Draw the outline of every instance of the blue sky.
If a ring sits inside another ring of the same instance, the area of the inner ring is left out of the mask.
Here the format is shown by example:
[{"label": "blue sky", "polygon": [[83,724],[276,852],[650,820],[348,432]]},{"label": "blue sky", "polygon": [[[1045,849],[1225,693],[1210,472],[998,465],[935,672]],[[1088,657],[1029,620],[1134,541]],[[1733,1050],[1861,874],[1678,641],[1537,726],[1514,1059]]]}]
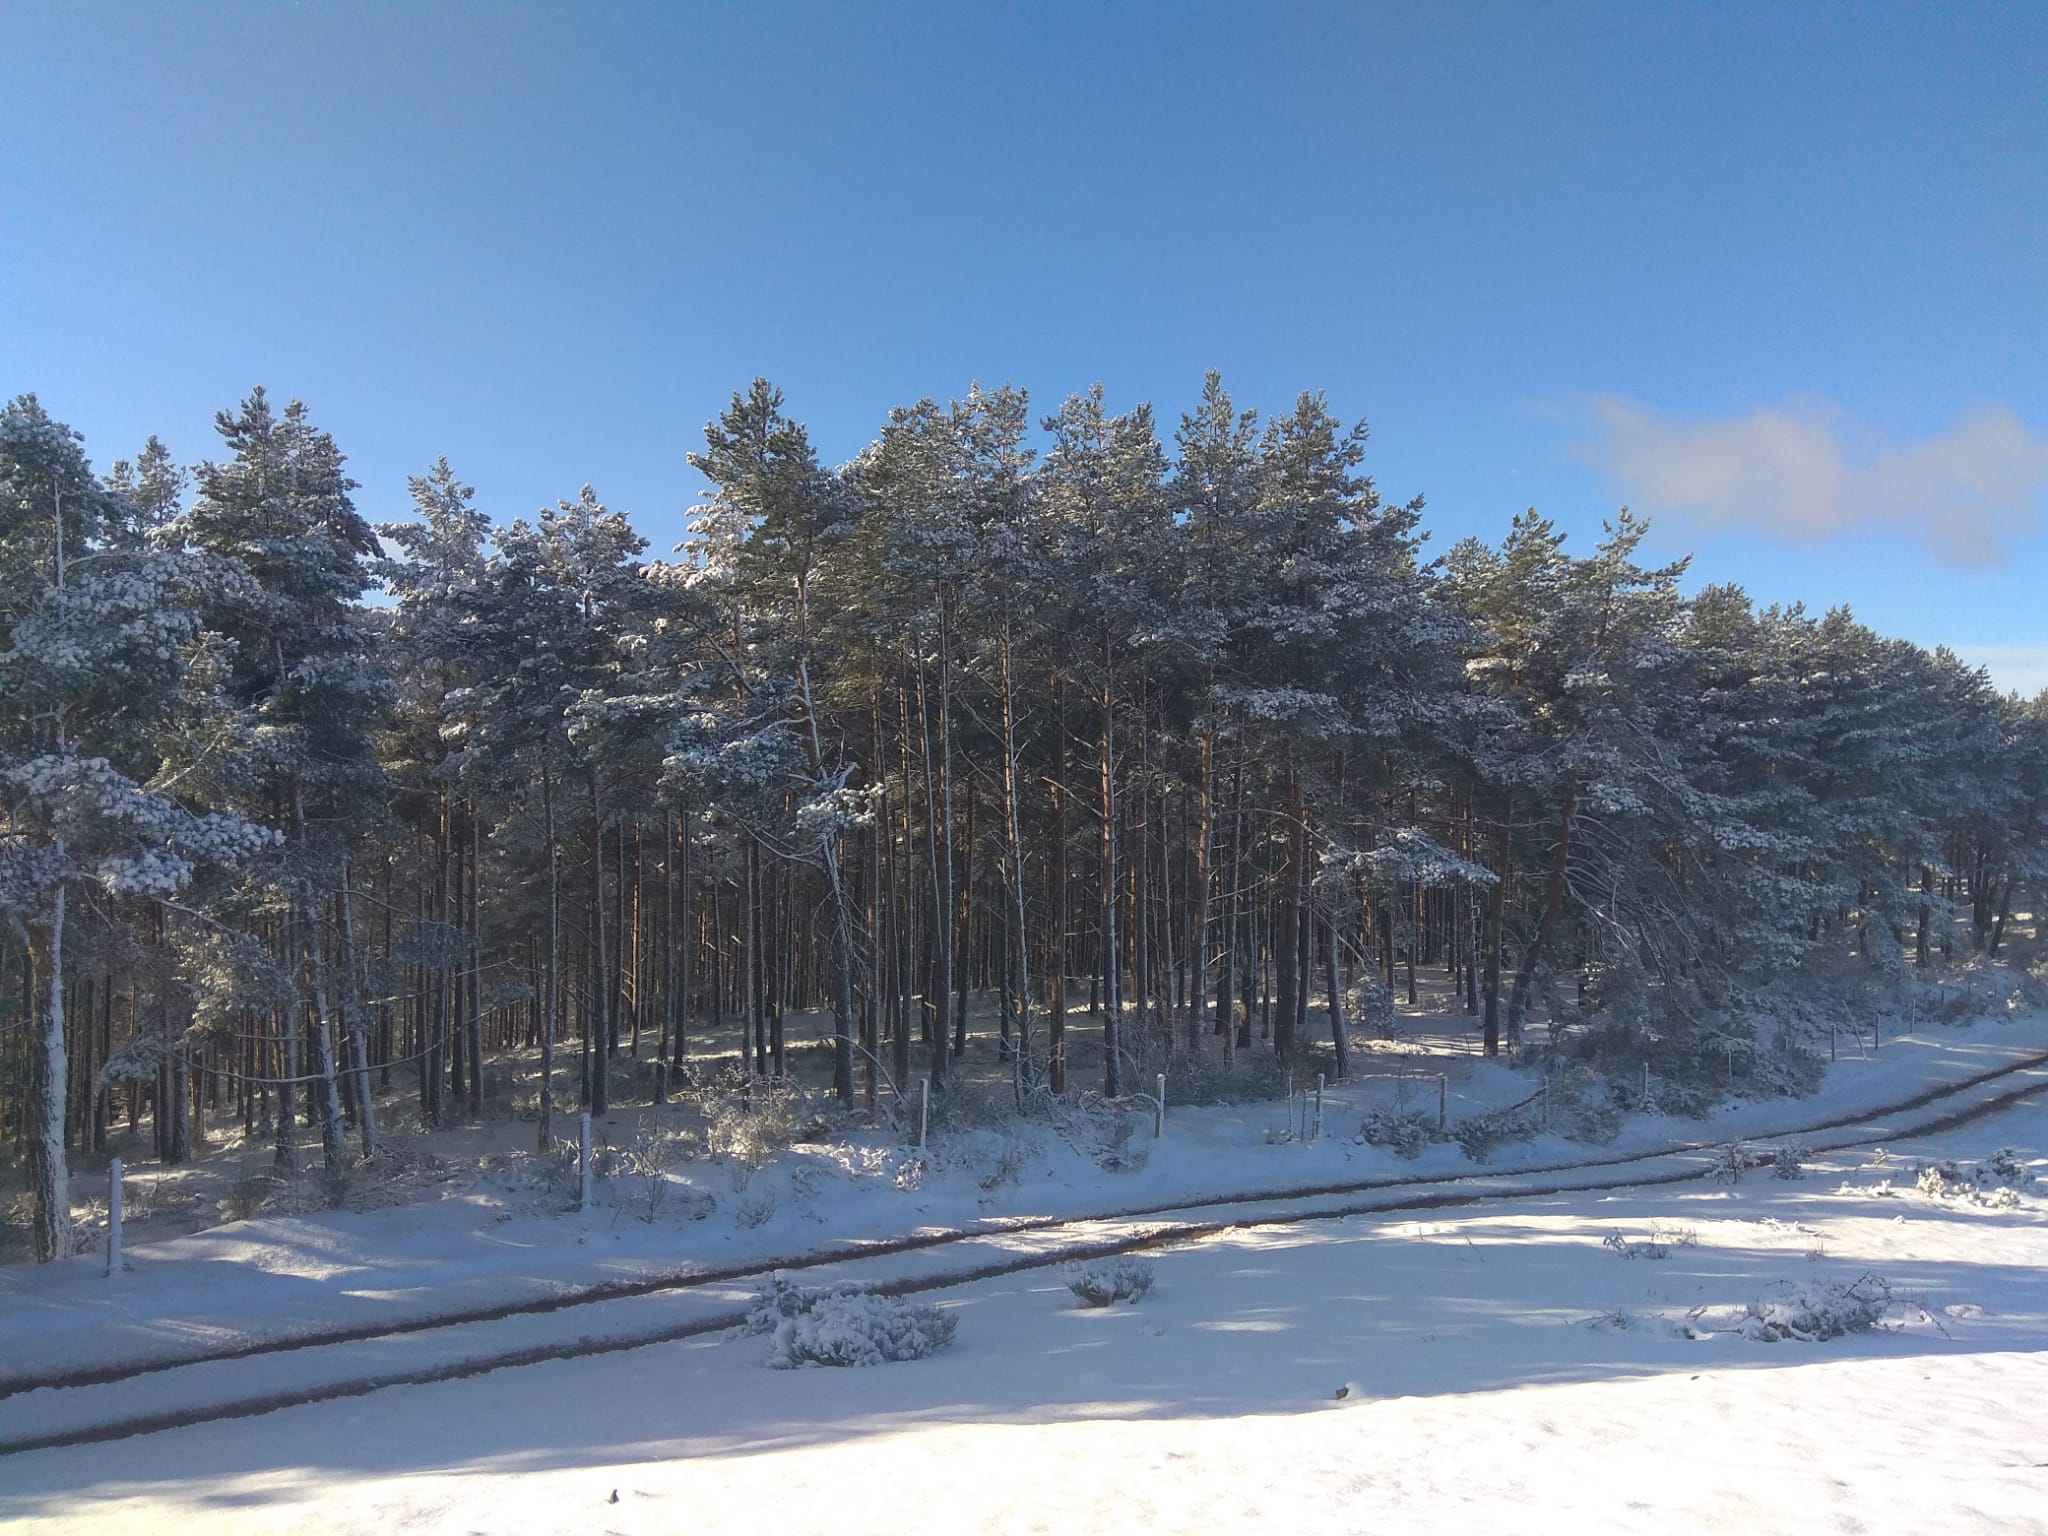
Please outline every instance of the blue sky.
[{"label": "blue sky", "polygon": [[1694,550],[1697,579],[1740,581],[1761,599],[1850,604],[1874,626],[1986,660],[2004,686],[2048,686],[2048,6],[1287,5],[12,4],[0,9],[0,393],[35,389],[105,466],[155,430],[187,461],[214,451],[211,416],[257,383],[304,400],[350,456],[366,515],[400,515],[406,477],[444,452],[500,519],[594,486],[665,548],[699,486],[682,457],[733,389],[768,374],[829,459],[856,452],[893,404],[1011,379],[1046,407],[1099,379],[1117,405],[1152,399],[1169,428],[1216,366],[1241,403],[1283,409],[1305,387],[1372,425],[1371,468],[1389,496],[1426,494],[1437,547],[1471,532],[1495,539],[1530,504],[1588,541],[1622,501],[1651,516],[1660,554]]}]

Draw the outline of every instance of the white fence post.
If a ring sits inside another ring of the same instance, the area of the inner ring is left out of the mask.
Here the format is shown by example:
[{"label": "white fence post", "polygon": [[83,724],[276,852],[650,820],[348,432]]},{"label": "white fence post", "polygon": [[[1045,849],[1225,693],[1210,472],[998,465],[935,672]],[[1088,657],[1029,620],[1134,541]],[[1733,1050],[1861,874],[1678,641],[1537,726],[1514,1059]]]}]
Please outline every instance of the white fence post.
[{"label": "white fence post", "polygon": [[921,1078],[919,1082],[919,1105],[917,1147],[922,1150],[926,1144],[928,1121],[929,1095],[929,1080]]},{"label": "white fence post", "polygon": [[1313,1126],[1310,1140],[1319,1141],[1322,1126],[1323,1106],[1323,1099],[1325,1084],[1325,1074],[1318,1072],[1316,1079]]},{"label": "white fence post", "polygon": [[1156,1078],[1155,1121],[1155,1138],[1163,1137],[1165,1104],[1166,1078],[1165,1073],[1159,1073]]},{"label": "white fence post", "polygon": [[1447,1123],[1447,1074],[1439,1074],[1439,1129],[1443,1129]]},{"label": "white fence post", "polygon": [[579,1210],[588,1210],[592,1200],[591,1145],[591,1116],[587,1111],[580,1114],[579,1133]]},{"label": "white fence post", "polygon": [[109,1223],[106,1266],[106,1276],[110,1279],[118,1278],[122,1269],[122,1228],[123,1218],[122,1189],[122,1159],[117,1156],[111,1159],[109,1178]]}]

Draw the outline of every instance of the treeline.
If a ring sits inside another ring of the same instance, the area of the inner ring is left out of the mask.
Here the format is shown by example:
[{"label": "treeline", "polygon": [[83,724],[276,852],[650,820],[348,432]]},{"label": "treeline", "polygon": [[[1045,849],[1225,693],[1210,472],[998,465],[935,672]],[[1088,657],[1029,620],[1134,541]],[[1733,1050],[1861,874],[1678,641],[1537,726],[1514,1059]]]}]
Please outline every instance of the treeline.
[{"label": "treeline", "polygon": [[689,459],[710,487],[676,561],[644,560],[645,541],[591,492],[499,527],[444,461],[411,482],[415,518],[371,529],[331,437],[260,391],[217,419],[221,456],[184,471],[156,439],[102,476],[31,396],[0,415],[0,1112],[29,1177],[39,1257],[68,1251],[67,1159],[149,1108],[160,1156],[177,1162],[224,1116],[293,1157],[297,1125],[317,1126],[329,1166],[375,1148],[377,1089],[411,1071],[429,1122],[478,1114],[493,1052],[540,1052],[539,1144],[554,1136],[556,1052],[572,1052],[584,1102],[604,1112],[622,1057],[682,1069],[706,1030],[735,1028],[751,1071],[784,1072],[786,1010],[829,1019],[833,1088],[848,1105],[948,1081],[976,1023],[1022,1091],[1070,1090],[1068,1023],[1083,995],[1100,1024],[1100,1090],[1126,1092],[1139,1059],[1330,1052],[1434,976],[1498,1051],[1541,1015],[1551,1041],[1678,1066],[1749,1040],[1786,988],[1997,950],[2043,873],[2048,721],[1948,653],[1877,636],[1846,613],[1756,606],[1734,586],[1681,592],[1682,565],[1641,564],[1642,524],[1623,513],[1585,553],[1531,511],[1495,547],[1470,539],[1431,559],[1417,502],[1387,504],[1362,470],[1366,434],[1307,393],[1279,416],[1239,409],[1214,376],[1166,440],[1148,407],[1111,415],[1098,388],[1038,422],[1013,388],[898,409],[851,464],[825,467],[765,381],[736,396]]}]

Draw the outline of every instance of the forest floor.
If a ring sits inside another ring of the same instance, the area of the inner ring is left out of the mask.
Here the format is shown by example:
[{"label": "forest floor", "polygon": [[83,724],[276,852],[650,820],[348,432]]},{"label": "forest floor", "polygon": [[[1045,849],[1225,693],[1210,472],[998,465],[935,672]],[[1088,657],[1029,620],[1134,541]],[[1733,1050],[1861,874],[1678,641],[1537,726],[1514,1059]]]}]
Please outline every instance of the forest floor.
[{"label": "forest floor", "polygon": [[[1157,1285],[1138,1306],[1080,1310],[1055,1269],[1032,1269],[927,1293],[959,1319],[957,1342],[935,1358],[866,1370],[767,1370],[761,1341],[734,1331],[166,1431],[122,1442],[0,1457],[0,1524],[26,1532],[158,1531],[198,1520],[211,1532],[789,1532],[1458,1531],[1966,1532],[2048,1529],[2048,1089],[1962,1128],[1808,1157],[1802,1176],[1537,1195],[1457,1209],[1291,1222],[1216,1233],[1151,1254]],[[1842,1062],[1822,1093],[1835,1106],[2006,1059],[2048,1035],[2039,1018],[1886,1043],[1875,1061]],[[1229,1131],[1231,1112],[1187,1111],[1139,1170],[1097,1177],[1094,1189],[1148,1181],[1183,1156],[1252,1182],[1307,1162],[1380,1155],[1328,1133],[1321,1143],[1274,1143]],[[124,1294],[148,1293],[215,1241],[217,1263],[323,1246],[246,1223],[139,1253]],[[603,1265],[622,1261],[612,1234],[661,1226],[600,1210],[497,1222]],[[365,1228],[396,1213],[307,1219],[359,1291],[377,1284]],[[1782,1324],[1828,1314],[1861,1326],[1827,1341],[1770,1337]],[[67,1287],[0,1303],[13,1351],[21,1308],[51,1321]],[[1081,1197],[1044,1170],[1019,1188],[1041,1206]],[[677,1228],[670,1239],[722,1245],[716,1213]],[[468,1193],[435,1204],[488,1223],[491,1201]],[[935,1157],[932,1187],[891,1191],[911,1211],[949,1182]],[[71,1300],[105,1290],[82,1260],[68,1277]],[[460,1250],[453,1224],[420,1234],[423,1250]],[[427,1280],[401,1260],[391,1285]]]}]

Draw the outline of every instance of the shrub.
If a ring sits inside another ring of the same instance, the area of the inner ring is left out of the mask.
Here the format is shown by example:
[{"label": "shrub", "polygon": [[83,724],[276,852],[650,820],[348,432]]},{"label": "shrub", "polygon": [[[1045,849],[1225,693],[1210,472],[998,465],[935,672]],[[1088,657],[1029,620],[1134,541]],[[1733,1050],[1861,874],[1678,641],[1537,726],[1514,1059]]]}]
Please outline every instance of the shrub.
[{"label": "shrub", "polygon": [[1148,1262],[1121,1255],[1112,1262],[1106,1260],[1078,1265],[1068,1270],[1065,1278],[1069,1290],[1087,1307],[1105,1307],[1121,1302],[1134,1303],[1150,1290],[1154,1280],[1153,1268]]},{"label": "shrub", "polygon": [[1031,1155],[1021,1143],[1009,1139],[1000,1149],[990,1170],[979,1179],[979,1187],[985,1192],[992,1192],[1004,1185],[1019,1182]]},{"label": "shrub", "polygon": [[1361,1125],[1360,1139],[1370,1145],[1384,1146],[1403,1159],[1415,1159],[1433,1141],[1439,1138],[1434,1116],[1418,1111],[1406,1111],[1381,1107],[1368,1112]]},{"label": "shrub", "polygon": [[[650,1128],[640,1129],[631,1146],[621,1151],[618,1172],[630,1180],[633,1188],[628,1203],[644,1222],[651,1224],[658,1219],[678,1189],[670,1176],[674,1169],[691,1158],[694,1149],[687,1135]],[[684,1189],[684,1215],[693,1221],[709,1214],[708,1197],[693,1197]]]},{"label": "shrub", "polygon": [[735,1223],[739,1228],[751,1230],[765,1225],[776,1213],[778,1202],[774,1190],[765,1186],[740,1202],[734,1212]]},{"label": "shrub", "polygon": [[2033,1175],[2026,1165],[2024,1153],[2013,1147],[2007,1146],[1996,1149],[1982,1165],[1983,1169],[2000,1183],[2017,1187],[2025,1186],[2033,1181]]},{"label": "shrub", "polygon": [[707,1145],[712,1156],[728,1160],[747,1173],[759,1169],[797,1140],[812,1119],[802,1089],[790,1079],[751,1079],[727,1073],[699,1094],[700,1106],[707,1119]]},{"label": "shrub", "polygon": [[1725,1144],[1718,1149],[1711,1172],[1714,1183],[1734,1184],[1739,1182],[1744,1172],[1757,1165],[1745,1143],[1737,1140]]},{"label": "shrub", "polygon": [[1781,1143],[1775,1150],[1772,1156],[1773,1177],[1782,1180],[1798,1180],[1804,1177],[1804,1160],[1811,1155],[1811,1149],[1803,1142],[1794,1140]]},{"label": "shrub", "polygon": [[1477,1163],[1486,1162],[1497,1147],[1508,1141],[1527,1140],[1536,1134],[1536,1123],[1521,1107],[1495,1110],[1456,1121],[1450,1132],[1468,1158]]},{"label": "shrub", "polygon": [[756,1298],[745,1327],[748,1334],[771,1334],[767,1360],[775,1369],[802,1366],[865,1366],[927,1357],[949,1346],[957,1329],[957,1317],[935,1306],[882,1296],[848,1282],[818,1289],[795,1286],[779,1273]]},{"label": "shrub", "polygon": [[225,1223],[255,1218],[271,1206],[280,1188],[279,1181],[270,1173],[254,1173],[238,1178],[218,1201],[218,1208]]},{"label": "shrub", "polygon": [[1820,1342],[1872,1329],[1882,1322],[1895,1304],[1890,1284],[1883,1277],[1867,1274],[1851,1284],[1819,1283],[1812,1286],[1785,1285],[1748,1304],[1744,1336],[1762,1342]]}]

